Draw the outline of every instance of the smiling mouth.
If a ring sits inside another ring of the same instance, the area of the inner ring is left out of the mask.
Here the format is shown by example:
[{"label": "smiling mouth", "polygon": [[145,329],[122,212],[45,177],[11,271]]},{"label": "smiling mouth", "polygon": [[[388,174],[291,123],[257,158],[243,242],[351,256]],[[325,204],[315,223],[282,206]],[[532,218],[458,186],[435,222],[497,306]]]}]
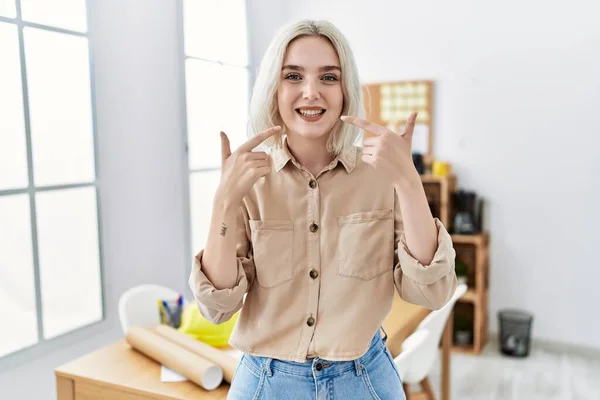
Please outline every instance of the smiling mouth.
[{"label": "smiling mouth", "polygon": [[305,109],[299,108],[295,110],[300,116],[301,116],[305,119],[312,120],[318,119],[327,111],[324,109]]}]

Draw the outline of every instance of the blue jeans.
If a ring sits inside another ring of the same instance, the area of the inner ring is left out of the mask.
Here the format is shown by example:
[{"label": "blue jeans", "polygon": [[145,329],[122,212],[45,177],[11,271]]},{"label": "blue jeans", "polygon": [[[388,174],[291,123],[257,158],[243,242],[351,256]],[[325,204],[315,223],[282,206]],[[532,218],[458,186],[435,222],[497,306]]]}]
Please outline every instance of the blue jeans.
[{"label": "blue jeans", "polygon": [[229,400],[256,400],[260,399],[275,400],[283,399],[288,400],[366,400],[370,399],[381,400],[406,400],[400,376],[390,353],[385,344],[388,337],[382,338],[378,331],[372,340],[369,348],[365,355],[353,361],[330,361],[318,358],[308,359],[306,363],[301,363],[244,354],[236,370],[227,398]]}]

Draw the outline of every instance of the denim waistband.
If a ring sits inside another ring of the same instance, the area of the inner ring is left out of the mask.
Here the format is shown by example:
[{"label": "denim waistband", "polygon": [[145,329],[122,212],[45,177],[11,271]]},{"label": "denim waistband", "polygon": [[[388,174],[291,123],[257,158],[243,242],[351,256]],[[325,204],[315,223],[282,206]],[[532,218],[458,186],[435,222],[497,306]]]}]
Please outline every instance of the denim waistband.
[{"label": "denim waistband", "polygon": [[387,334],[383,339],[378,330],[374,336],[366,353],[362,356],[355,360],[347,361],[331,361],[320,358],[309,358],[305,363],[270,358],[268,357],[245,355],[245,359],[254,367],[258,370],[266,369],[267,375],[271,376],[274,370],[294,375],[305,376],[311,376],[315,375],[324,376],[341,374],[350,370],[354,369],[359,376],[361,373],[361,366],[367,363],[376,355],[380,352],[385,349],[386,344]]}]

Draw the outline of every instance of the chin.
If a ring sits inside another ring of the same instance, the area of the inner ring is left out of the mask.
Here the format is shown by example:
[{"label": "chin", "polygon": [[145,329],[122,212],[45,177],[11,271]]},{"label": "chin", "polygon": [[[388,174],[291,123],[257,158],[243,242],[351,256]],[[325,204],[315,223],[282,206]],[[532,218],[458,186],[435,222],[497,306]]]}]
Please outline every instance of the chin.
[{"label": "chin", "polygon": [[319,129],[315,127],[308,129],[300,127],[296,127],[295,129],[293,128],[290,129],[291,132],[296,135],[306,139],[318,139],[324,136],[327,136],[330,130],[331,129]]}]

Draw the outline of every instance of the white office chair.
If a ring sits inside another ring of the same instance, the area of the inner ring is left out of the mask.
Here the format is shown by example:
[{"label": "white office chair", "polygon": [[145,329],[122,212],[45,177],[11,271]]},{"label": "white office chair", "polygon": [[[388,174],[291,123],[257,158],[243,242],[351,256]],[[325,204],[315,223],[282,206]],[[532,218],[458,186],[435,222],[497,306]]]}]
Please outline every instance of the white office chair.
[{"label": "white office chair", "polygon": [[402,379],[403,380],[413,361],[413,357],[415,353],[418,353],[420,347],[425,343],[430,332],[425,329],[419,329],[412,333],[402,344],[400,353],[394,360],[394,361]]},{"label": "white office chair", "polygon": [[435,363],[439,349],[439,344],[441,340],[445,326],[457,300],[465,294],[467,290],[467,284],[460,284],[456,289],[454,294],[447,304],[439,310],[432,311],[419,325],[414,334],[422,330],[424,330],[428,332],[422,344],[417,347],[409,357],[410,363],[405,367],[404,376],[401,375],[406,393],[408,390],[409,385],[419,385],[423,390],[429,399],[435,399],[434,393],[431,387],[428,376]]},{"label": "white office chair", "polygon": [[129,289],[120,296],[119,303],[119,317],[123,333],[126,334],[129,328],[134,326],[151,327],[160,324],[160,316],[157,303],[157,299],[176,299],[179,295],[179,293],[169,288],[163,286],[152,284],[143,284]]}]

